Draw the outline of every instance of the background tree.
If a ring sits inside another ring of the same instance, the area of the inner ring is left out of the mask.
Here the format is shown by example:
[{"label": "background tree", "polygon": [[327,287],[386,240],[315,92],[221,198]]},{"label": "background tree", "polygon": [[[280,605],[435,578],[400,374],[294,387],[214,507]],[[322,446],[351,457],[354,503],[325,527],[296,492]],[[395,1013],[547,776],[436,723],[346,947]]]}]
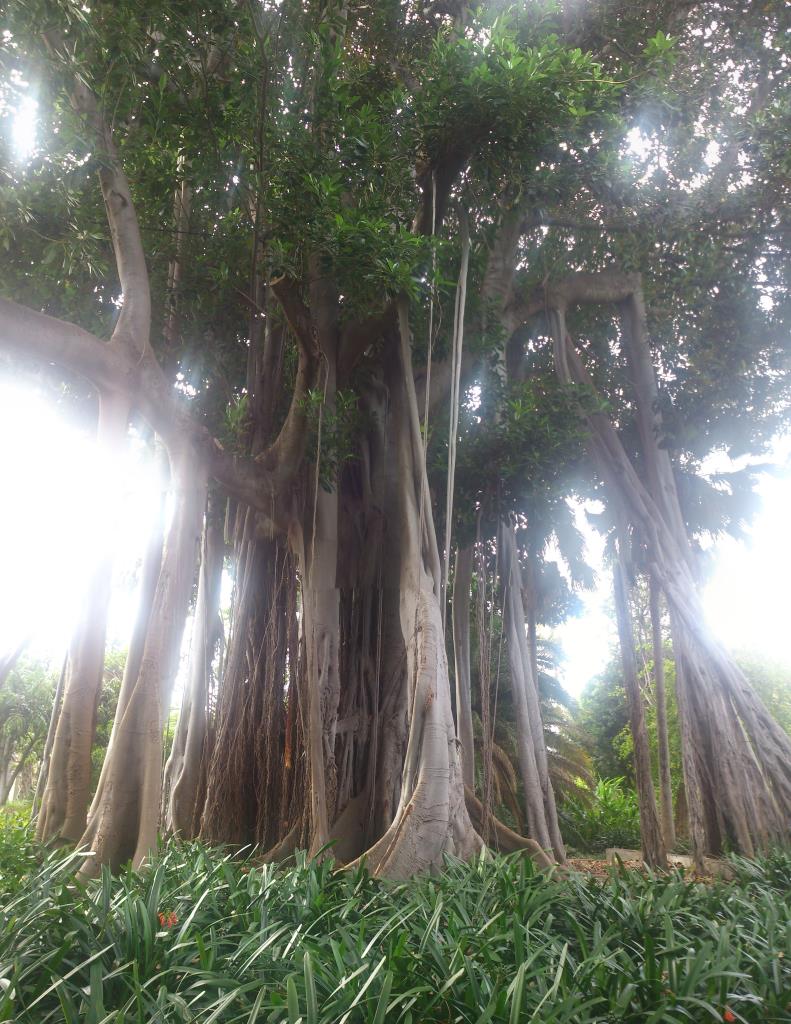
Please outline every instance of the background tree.
[{"label": "background tree", "polygon": [[35,764],[41,757],[55,688],[56,676],[41,663],[22,657],[10,671],[0,694],[0,806],[6,803],[16,782],[25,768]]}]

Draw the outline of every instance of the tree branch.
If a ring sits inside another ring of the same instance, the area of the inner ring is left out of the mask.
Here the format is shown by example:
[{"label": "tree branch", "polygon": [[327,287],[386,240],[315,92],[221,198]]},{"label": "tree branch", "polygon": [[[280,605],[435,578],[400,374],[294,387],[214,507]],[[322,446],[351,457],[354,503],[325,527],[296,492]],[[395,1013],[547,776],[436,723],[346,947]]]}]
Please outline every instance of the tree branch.
[{"label": "tree branch", "polygon": [[[70,96],[71,104],[94,134],[101,161],[99,177],[112,239],[123,300],[120,314],[112,337],[139,356],[145,352],[149,345],[151,306],[149,282],[141,236],[129,185],[112,133],[94,91],[76,74]],[[52,29],[43,34],[44,41],[49,50],[68,63],[70,60],[64,38]]]},{"label": "tree branch", "polygon": [[279,303],[289,326],[295,335],[299,345],[313,354],[317,354],[318,350],[313,328],[311,314],[302,297],[297,283],[294,279],[282,276],[271,282],[270,286],[272,291]]},{"label": "tree branch", "polygon": [[128,392],[131,387],[128,367],[114,347],[77,326],[0,297],[0,346],[19,355],[66,367],[89,380],[100,390]]},{"label": "tree branch", "polygon": [[187,410],[180,404],[153,357],[135,361],[115,341],[105,342],[77,326],[0,297],[0,346],[14,353],[64,367],[85,378],[101,391],[116,391],[128,395],[131,402],[165,442],[182,442],[187,438],[212,475],[229,493],[264,512],[271,510],[273,496],[281,482],[280,476],[249,458],[240,457],[226,451],[204,426],[196,422]]},{"label": "tree branch", "polygon": [[626,300],[641,287],[640,276],[615,269],[609,269],[596,273],[581,272],[569,275],[521,294],[515,294],[505,308],[505,320],[512,331],[543,311],[567,309],[574,304],[618,303]]}]

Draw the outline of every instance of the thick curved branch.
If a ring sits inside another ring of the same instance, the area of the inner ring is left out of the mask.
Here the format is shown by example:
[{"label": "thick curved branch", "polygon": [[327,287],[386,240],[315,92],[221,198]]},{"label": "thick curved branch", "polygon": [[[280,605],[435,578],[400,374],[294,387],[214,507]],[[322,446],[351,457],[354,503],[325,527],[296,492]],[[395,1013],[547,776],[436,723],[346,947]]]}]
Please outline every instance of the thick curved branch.
[{"label": "thick curved branch", "polygon": [[123,302],[113,337],[139,355],[149,347],[151,308],[149,280],[140,231],[129,184],[109,126],[100,114],[95,96],[83,83],[77,82],[74,93],[74,103],[95,131],[98,142],[104,152],[100,154],[106,161],[99,171],[99,178],[107,214],[122,293]]},{"label": "thick curved branch", "polygon": [[284,487],[294,476],[303,456],[309,420],[306,400],[308,393],[316,384],[318,360],[300,344],[298,365],[294,389],[288,413],[277,437],[269,447],[255,458],[256,463],[263,467],[274,483]]},{"label": "thick curved branch", "polygon": [[305,349],[312,353],[317,353],[317,346],[310,312],[301,295],[299,285],[294,279],[283,276],[271,282],[270,287],[278,301],[288,324],[295,336],[300,347]]},{"label": "thick curved branch", "polygon": [[619,303],[625,301],[642,288],[639,274],[626,273],[616,269],[609,269],[596,273],[578,272],[547,283],[541,287],[514,294],[505,307],[505,321],[512,331],[543,311],[567,310],[571,305],[593,303]]},{"label": "thick curved branch", "polygon": [[[151,307],[149,280],[139,226],[128,182],[110,125],[94,92],[79,75],[75,75],[70,96],[71,103],[95,138],[100,166],[98,173],[112,239],[123,300],[120,313],[112,338],[141,356],[149,346]],[[47,48],[67,64],[71,63],[66,41],[59,33],[49,30],[42,35]]]},{"label": "thick curved branch", "polygon": [[80,327],[36,311],[7,299],[0,298],[0,346],[10,352],[66,368],[89,380],[98,390],[124,393],[164,441],[182,441],[186,436],[212,476],[230,493],[264,512],[268,512],[280,481],[274,474],[248,458],[242,458],[224,450],[206,428],[195,421],[188,411],[181,406],[153,358],[135,362],[116,342],[105,342]]},{"label": "thick curved branch", "polygon": [[103,342],[89,332],[77,326],[0,297],[0,347],[23,356],[65,367],[86,378],[100,390],[130,391],[128,368],[118,352],[109,343]]}]

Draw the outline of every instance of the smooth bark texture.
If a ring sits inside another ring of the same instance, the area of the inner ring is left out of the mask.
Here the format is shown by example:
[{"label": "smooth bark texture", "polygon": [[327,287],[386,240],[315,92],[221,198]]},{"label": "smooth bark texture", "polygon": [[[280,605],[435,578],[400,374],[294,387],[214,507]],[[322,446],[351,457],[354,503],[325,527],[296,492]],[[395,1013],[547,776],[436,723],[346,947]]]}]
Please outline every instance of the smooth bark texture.
[{"label": "smooth bark texture", "polygon": [[145,646],[138,676],[125,707],[116,717],[98,785],[80,844],[91,851],[80,872],[87,877],[97,874],[102,863],[116,868],[130,859],[135,867],[141,865],[156,848],[162,783],[162,749],[164,721],[169,705],[170,691],[178,665],[181,640],[189,605],[206,496],[206,478],[188,449],[170,453],[172,489],[175,507],[165,544]]},{"label": "smooth bark texture", "polygon": [[534,678],[525,629],[525,618],[521,586],[521,568],[517,550],[514,525],[509,522],[502,522],[498,535],[501,581],[503,592],[504,618],[513,696],[517,719],[517,739],[520,767],[524,791],[529,834],[547,851],[552,850],[556,859],[561,863],[565,861],[565,851],[559,828],[553,788],[549,777],[548,762],[536,682]]},{"label": "smooth bark texture", "polygon": [[[609,419],[601,412],[586,413],[591,448],[607,487],[631,521],[647,550],[650,569],[668,600],[678,674],[677,692],[691,841],[696,864],[702,868],[706,854],[718,856],[725,838],[747,857],[777,841],[788,842],[791,818],[791,739],[767,711],[739,669],[707,629],[685,530],[682,537],[680,506],[668,454],[649,424],[649,417],[658,415],[655,375],[648,373],[642,301],[629,301],[640,281],[627,275],[602,275],[602,291],[596,291],[596,275],[581,275],[581,288],[568,290],[579,301],[616,301],[627,304],[628,315],[623,322],[624,345],[631,354],[632,383],[643,426],[641,433],[646,463],[652,463],[655,493],[640,479]],[[556,368],[562,382],[574,382],[594,394],[596,390],[566,330],[563,294],[551,312]]]},{"label": "smooth bark texture", "polygon": [[340,690],[340,594],[337,586],[338,530],[338,491],[326,492],[317,481],[312,545],[302,561],[302,590],[309,693],[308,715],[309,727],[308,738],[312,831],[311,850],[314,854],[329,841],[329,825],[335,813],[337,792],[337,768],[334,751]]},{"label": "smooth bark texture", "polygon": [[202,775],[206,770],[206,763],[209,721],[209,695],[213,660],[221,628],[219,609],[224,549],[222,525],[209,510],[204,527],[201,563],[187,679],[170,755],[165,768],[164,787],[167,799],[164,821],[166,830],[188,840],[194,838],[198,831],[199,815],[198,799],[202,788]]},{"label": "smooth bark texture", "polygon": [[393,537],[389,538],[399,553],[399,606],[401,630],[405,645],[409,700],[409,737],[404,764],[400,800],[393,822],[379,841],[366,854],[366,863],[375,874],[404,879],[416,873],[439,870],[446,853],[465,859],[481,848],[481,840],[472,826],[465,802],[463,779],[450,700],[450,687],[439,603],[441,576],[435,536],[419,510],[426,494],[425,468],[416,395],[412,376],[409,331],[406,307],[399,308],[399,348],[391,355],[387,376],[390,393],[390,444],[394,449],[398,490]]},{"label": "smooth bark texture", "polygon": [[538,600],[539,557],[535,545],[528,535],[526,546],[527,553],[526,568],[523,581],[523,597],[527,620],[527,632],[529,655],[534,679],[538,688],[539,682],[538,651],[537,629],[538,623]]},{"label": "smooth bark texture", "polygon": [[473,546],[457,549],[453,588],[453,636],[455,663],[456,712],[457,734],[461,750],[462,772],[465,786],[475,792],[475,762],[471,697],[470,656],[470,593],[472,574]]},{"label": "smooth bark texture", "polygon": [[31,822],[37,821],[41,801],[46,785],[49,774],[51,755],[61,709],[68,664],[68,654],[64,659],[55,692],[40,766],[32,803],[31,814]]},{"label": "smooth bark texture", "polygon": [[122,716],[136,684],[142,660],[160,573],[165,537],[165,523],[167,490],[170,468],[166,454],[160,448],[156,456],[161,485],[152,531],[148,539],[143,559],[139,602],[124,669],[115,718]]},{"label": "smooth bark texture", "polygon": [[13,750],[0,750],[0,807],[4,806],[8,801],[18,778],[22,770],[25,766],[36,742],[36,738],[32,737],[26,746],[19,754],[15,763],[13,759]]},{"label": "smooth bark texture", "polygon": [[323,428],[329,429],[336,415],[338,340],[338,296],[321,270],[321,260],[314,256],[310,262],[312,277],[310,289],[311,309],[311,329],[322,357],[323,373],[323,399],[320,411],[311,498],[306,505],[304,526],[295,546],[300,572],[304,620],[303,625],[307,656],[308,718],[307,752],[310,778],[311,826],[310,852],[314,855],[329,842],[331,824],[337,811],[338,769],[335,758],[335,745],[341,686],[340,675],[340,592],[338,584],[339,526],[339,482],[336,471],[326,469],[337,455],[325,456]]},{"label": "smooth bark texture", "polygon": [[656,707],[661,817],[662,815],[662,829],[666,850],[672,850],[675,844],[675,838],[667,715],[667,703],[665,687],[664,652],[661,617],[661,593],[652,575],[649,581],[650,612],[652,635],[653,669]]},{"label": "smooth bark texture", "polygon": [[629,579],[625,547],[628,543],[625,526],[618,529],[618,555],[614,569],[614,593],[624,685],[628,704],[633,747],[633,760],[640,815],[640,828],[643,858],[650,867],[666,870],[667,864],[666,850],[658,815],[651,771],[650,750],[645,722],[643,700],[639,681],[632,623],[629,608]]}]

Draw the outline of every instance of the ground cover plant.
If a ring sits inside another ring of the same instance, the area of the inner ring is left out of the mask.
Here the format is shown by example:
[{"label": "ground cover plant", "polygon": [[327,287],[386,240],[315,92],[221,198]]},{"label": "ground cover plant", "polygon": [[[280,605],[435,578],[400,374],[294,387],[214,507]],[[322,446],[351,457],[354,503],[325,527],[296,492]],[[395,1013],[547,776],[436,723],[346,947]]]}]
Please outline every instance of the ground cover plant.
[{"label": "ground cover plant", "polygon": [[13,821],[0,832],[0,978],[0,1019],[26,1024],[61,1021],[100,1024],[186,1022],[230,1024],[429,1021],[488,1022],[546,1021],[580,1024],[591,1022],[784,1021],[791,1019],[791,906],[791,857],[781,853],[759,861],[735,861],[736,880],[712,884],[685,881],[678,873],[656,878],[616,871],[606,884],[576,873],[564,878],[542,876],[527,858],[508,857],[449,863],[442,876],[399,885],[373,879],[365,870],[335,871],[331,862],[298,861],[295,867],[261,866],[197,844],[168,843],[151,868],[75,883],[73,855],[49,855],[41,866],[22,824]]},{"label": "ground cover plant", "polygon": [[591,797],[586,791],[578,798],[572,796],[565,800],[560,810],[562,824],[567,841],[573,848],[590,853],[602,853],[609,847],[640,848],[641,841],[639,808],[635,791],[626,787],[624,778],[598,779]]}]

